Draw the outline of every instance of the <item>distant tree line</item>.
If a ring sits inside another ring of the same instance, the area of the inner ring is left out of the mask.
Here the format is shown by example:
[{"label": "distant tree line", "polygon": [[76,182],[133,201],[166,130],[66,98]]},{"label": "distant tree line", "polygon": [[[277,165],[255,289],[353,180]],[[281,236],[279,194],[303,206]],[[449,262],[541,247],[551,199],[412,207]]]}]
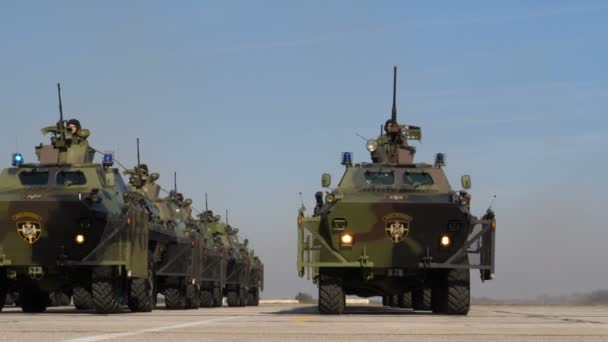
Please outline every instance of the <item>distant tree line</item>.
[{"label": "distant tree line", "polygon": [[300,304],[313,304],[317,302],[313,297],[311,294],[304,293],[300,292],[295,297],[296,301],[297,299]]},{"label": "distant tree line", "polygon": [[486,297],[473,297],[471,301],[474,304],[523,304],[546,305],[608,305],[608,290],[597,290],[586,293],[578,293],[567,295],[541,295],[533,298],[517,299],[497,299]]}]

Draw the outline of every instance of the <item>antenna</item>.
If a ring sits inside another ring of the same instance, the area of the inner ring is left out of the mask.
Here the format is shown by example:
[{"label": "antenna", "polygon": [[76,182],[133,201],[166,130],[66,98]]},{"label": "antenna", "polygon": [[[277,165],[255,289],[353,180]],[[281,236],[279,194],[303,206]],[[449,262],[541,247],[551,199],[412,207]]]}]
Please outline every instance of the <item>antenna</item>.
[{"label": "antenna", "polygon": [[226,225],[229,225],[228,214],[228,209],[226,209]]},{"label": "antenna", "polygon": [[301,208],[303,209],[305,208],[303,199],[302,192],[299,192],[299,197],[301,204]]},{"label": "antenna", "polygon": [[209,194],[205,193],[205,210],[208,211],[208,195]]},{"label": "antenna", "polygon": [[140,142],[139,138],[140,137],[136,138],[137,144],[137,167],[141,166],[140,165]]},{"label": "antenna", "polygon": [[494,204],[496,199],[496,195],[494,193],[492,200],[488,209],[488,210],[492,210],[492,208]]},{"label": "antenna", "polygon": [[61,132],[61,136],[64,141],[65,139],[65,132],[63,115],[62,104],[61,90],[60,83],[57,83],[58,97],[59,108],[60,120],[58,125]]},{"label": "antenna", "polygon": [[368,139],[357,133],[354,133],[355,135],[359,137],[365,141],[369,140]]},{"label": "antenna", "polygon": [[178,173],[174,172],[174,191],[176,195],[177,193],[177,174]]},{"label": "antenna", "polygon": [[393,124],[397,124],[397,117],[396,98],[397,76],[397,66],[394,66],[394,71],[393,90],[393,94],[392,113],[391,119],[393,123]]}]

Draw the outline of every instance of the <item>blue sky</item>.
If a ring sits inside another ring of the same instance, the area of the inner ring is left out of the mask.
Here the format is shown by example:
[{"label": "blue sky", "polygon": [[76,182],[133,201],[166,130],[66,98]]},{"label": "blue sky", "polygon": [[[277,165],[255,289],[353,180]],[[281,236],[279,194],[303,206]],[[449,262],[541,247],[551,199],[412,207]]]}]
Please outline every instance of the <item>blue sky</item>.
[{"label": "blue sky", "polygon": [[18,147],[28,160],[34,159],[33,146],[45,140],[38,129],[57,120],[55,82],[62,82],[66,117],[77,117],[92,131],[91,142],[100,150],[112,150],[127,166],[135,163],[135,137],[141,137],[143,159],[161,175],[160,183],[170,188],[172,171],[178,171],[179,187],[202,208],[205,191],[215,211],[230,210],[230,220],[248,237],[267,263],[267,296],[291,296],[300,290],[312,292],[315,288],[295,276],[295,219],[301,191],[309,208],[323,172],[331,172],[337,182],[342,170],[338,160],[341,151],[353,151],[357,160],[368,160],[363,141],[353,133],[373,138],[390,113],[392,65],[399,65],[398,105],[401,122],[423,126],[423,142],[418,147],[418,161],[430,161],[435,152],[447,153],[449,177],[456,188],[461,174],[473,175],[473,205],[480,214],[496,193],[499,228],[497,281],[483,286],[475,285],[474,294],[507,298],[544,293],[559,294],[605,287],[608,275],[598,271],[607,256],[603,243],[608,239],[602,211],[608,205],[605,173],[608,126],[605,110],[608,104],[608,3],[601,1],[419,2],[391,1],[257,1],[178,2],[128,1],[0,2],[0,116],[3,120],[0,137],[0,153],[9,165],[10,153]]}]

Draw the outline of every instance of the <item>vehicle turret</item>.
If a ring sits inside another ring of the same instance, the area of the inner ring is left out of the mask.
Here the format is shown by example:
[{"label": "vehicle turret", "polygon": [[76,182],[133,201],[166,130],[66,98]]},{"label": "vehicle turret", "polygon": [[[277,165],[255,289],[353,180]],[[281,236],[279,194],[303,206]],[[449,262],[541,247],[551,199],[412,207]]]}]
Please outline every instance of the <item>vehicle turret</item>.
[{"label": "vehicle turret", "polygon": [[416,147],[408,145],[408,140],[421,140],[421,131],[420,127],[407,125],[400,125],[397,120],[396,94],[397,66],[394,67],[393,98],[391,118],[385,122],[379,137],[375,140],[371,139],[367,141],[367,148],[371,155],[371,158],[374,163],[395,164],[409,164],[413,163]]},{"label": "vehicle turret", "polygon": [[95,151],[89,144],[87,140],[90,135],[90,130],[80,127],[80,122],[75,119],[64,121],[63,114],[60,84],[57,84],[58,92],[60,119],[55,125],[46,127],[41,130],[43,135],[52,134],[50,144],[41,144],[36,147],[36,154],[41,164],[89,164],[93,162]]}]

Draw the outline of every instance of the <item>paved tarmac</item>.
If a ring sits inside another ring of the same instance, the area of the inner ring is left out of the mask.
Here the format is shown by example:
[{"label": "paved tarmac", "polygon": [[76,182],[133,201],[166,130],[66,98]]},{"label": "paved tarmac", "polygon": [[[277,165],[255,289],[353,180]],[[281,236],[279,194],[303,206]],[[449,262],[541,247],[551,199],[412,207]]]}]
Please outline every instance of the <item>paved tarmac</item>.
[{"label": "paved tarmac", "polygon": [[384,308],[370,305],[349,307],[343,316],[320,316],[313,305],[263,305],[259,307],[202,309],[196,310],[174,311],[158,309],[151,313],[140,314],[126,313],[105,316],[79,312],[69,308],[51,308],[44,314],[24,314],[18,308],[7,307],[0,315],[0,341],[79,341],[83,342],[104,341],[322,341],[530,341],[608,341],[608,306],[521,306],[517,305],[483,306],[473,306],[469,315],[465,317],[441,316],[401,309]]}]

